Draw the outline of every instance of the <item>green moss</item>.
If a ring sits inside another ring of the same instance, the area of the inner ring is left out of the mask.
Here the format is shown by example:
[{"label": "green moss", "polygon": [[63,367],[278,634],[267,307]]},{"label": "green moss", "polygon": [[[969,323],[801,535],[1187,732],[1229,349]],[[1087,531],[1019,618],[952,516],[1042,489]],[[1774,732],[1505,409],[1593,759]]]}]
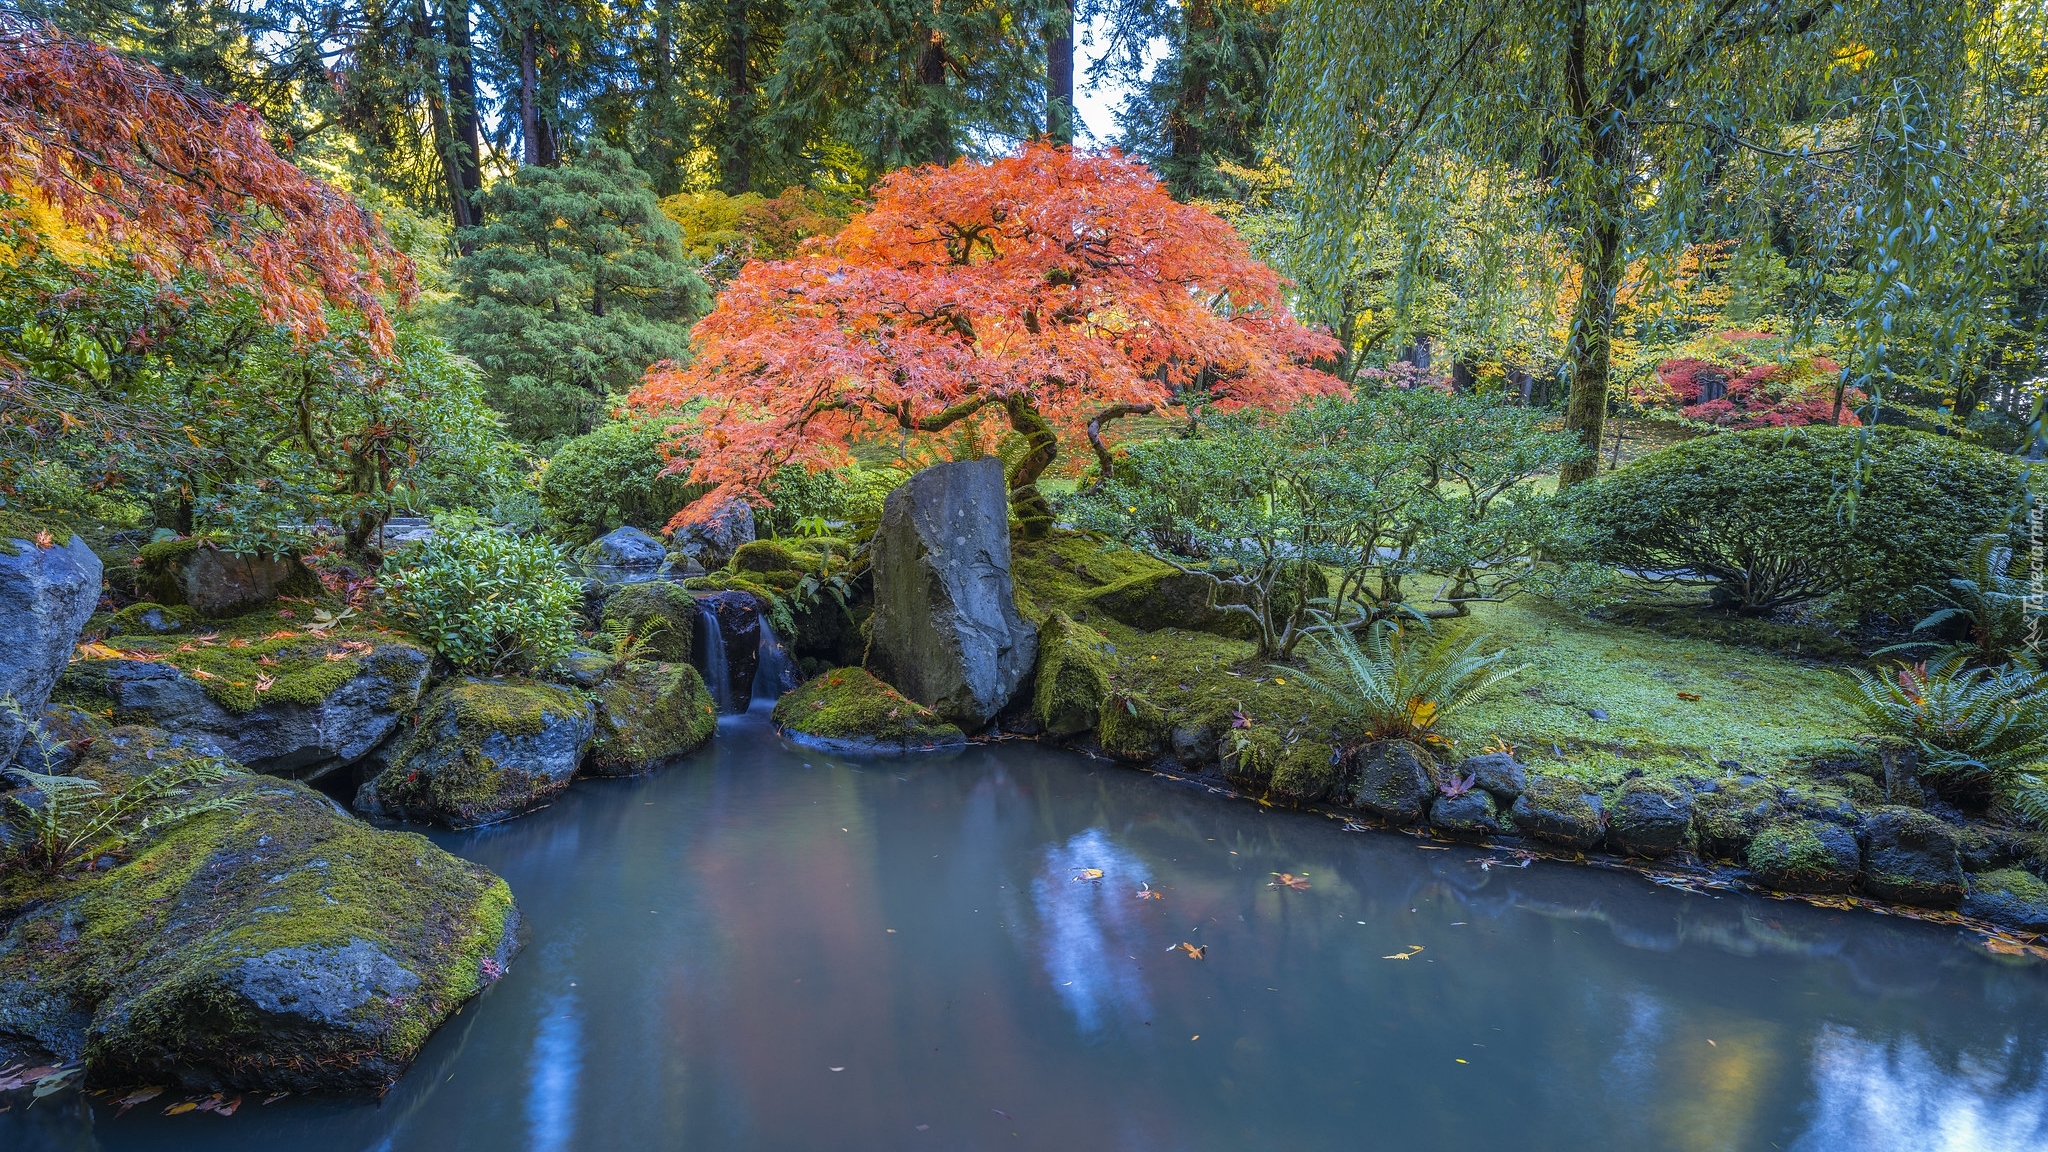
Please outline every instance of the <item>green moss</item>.
[{"label": "green moss", "polygon": [[716,732],[717,714],[711,695],[696,669],[687,663],[634,662],[615,671],[596,691],[601,704],[595,735],[584,770],[602,776],[625,775],[649,770],[665,760],[684,755],[702,746]]},{"label": "green moss", "polygon": [[1705,855],[1739,860],[1748,843],[1777,814],[1776,787],[1761,781],[1745,784],[1726,781],[1714,792],[1694,796],[1694,826],[1700,851]]},{"label": "green moss", "polygon": [[1046,735],[1069,736],[1095,728],[1099,721],[1103,699],[1109,694],[1114,647],[1100,632],[1076,622],[1063,611],[1054,610],[1041,627],[1038,636],[1038,657],[1032,714]]},{"label": "green moss", "polygon": [[791,549],[779,540],[756,540],[739,546],[733,553],[730,567],[737,572],[765,573],[799,568],[803,566]]},{"label": "green moss", "polygon": [[1971,888],[1976,891],[2005,893],[2023,902],[2037,905],[2048,904],[2048,884],[2023,869],[2015,868],[2007,868],[1989,872],[1974,874],[1970,877]]},{"label": "green moss", "polygon": [[[209,698],[234,713],[246,713],[265,703],[317,704],[363,671],[372,652],[398,645],[418,647],[396,633],[340,626],[316,634],[302,629],[312,611],[272,608],[230,620],[205,622],[190,633],[110,636],[104,643],[125,658],[157,661],[182,670],[201,682]],[[76,660],[65,674],[65,687],[74,694],[97,695],[98,674],[108,660]]]},{"label": "green moss", "polygon": [[206,536],[189,536],[151,542],[140,548],[138,554],[146,568],[159,569],[194,552],[211,542]]},{"label": "green moss", "polygon": [[1098,729],[1098,741],[1105,752],[1123,759],[1142,760],[1158,755],[1170,728],[1165,715],[1158,705],[1141,695],[1124,692],[1112,692],[1103,704]]},{"label": "green moss", "polygon": [[[514,905],[504,881],[412,834],[376,831],[336,813],[326,799],[303,785],[262,776],[238,775],[205,791],[241,797],[243,806],[155,829],[118,868],[49,880],[16,871],[0,882],[0,920],[50,898],[74,902],[76,939],[37,941],[0,955],[0,981],[31,980],[60,988],[81,1007],[119,1006],[90,1037],[87,1057],[94,1080],[117,1085],[178,1071],[238,1087],[303,1088],[308,1080],[374,1089],[396,1073],[445,1017],[494,977]],[[239,962],[285,947],[343,947],[353,940],[368,941],[409,968],[423,983],[399,1001],[374,1001],[358,1009],[371,1037],[309,1031],[283,1049],[244,1003],[219,991]],[[154,730],[125,728],[96,743],[82,772],[114,789],[141,770],[191,755]]]},{"label": "green moss", "polygon": [[[486,734],[495,732],[518,736],[539,735],[550,718],[579,714],[585,706],[583,697],[564,687],[527,681],[466,679],[446,684],[435,696],[438,709],[452,709],[464,734]],[[423,713],[419,728],[426,728],[436,715]]]},{"label": "green moss", "polygon": [[34,544],[42,533],[47,532],[56,545],[67,544],[74,531],[64,519],[44,516],[32,516],[7,507],[0,507],[0,554],[19,555],[18,542]]},{"label": "green moss", "polygon": [[1774,823],[1760,831],[1749,843],[1746,853],[1747,866],[1762,879],[1773,886],[1793,891],[1819,891],[1846,890],[1853,881],[1853,868],[1821,839],[1822,832],[1830,826],[1814,820],[1787,820]]},{"label": "green moss", "polygon": [[685,589],[667,580],[626,585],[614,591],[604,605],[603,630],[617,634],[629,634],[646,638],[645,654],[652,659],[673,662],[687,662],[690,658],[697,615],[696,599]]},{"label": "green moss", "polygon": [[1295,802],[1311,803],[1328,798],[1336,790],[1341,773],[1339,767],[1332,762],[1333,750],[1330,743],[1307,739],[1299,739],[1283,746],[1272,771],[1269,787],[1273,793]]},{"label": "green moss", "polygon": [[816,677],[779,699],[772,716],[776,726],[796,734],[828,740],[911,748],[956,745],[965,741],[962,731],[861,668],[840,668]]},{"label": "green moss", "polygon": [[[373,787],[379,801],[395,812],[458,826],[514,815],[546,796],[555,782],[504,767],[486,750],[486,743],[498,735],[515,738],[541,735],[551,722],[587,716],[591,707],[583,694],[556,685],[524,680],[490,680],[470,678],[445,682],[428,697],[413,730]],[[431,757],[432,770],[421,769],[421,757]]]},{"label": "green moss", "polygon": [[[196,610],[184,605],[163,605],[152,602],[142,602],[127,606],[111,614],[104,630],[105,635],[157,635],[167,632],[190,632],[202,621]],[[152,616],[167,627],[152,627],[144,618]]]},{"label": "green moss", "polygon": [[1674,606],[1654,603],[1622,606],[1609,614],[1616,622],[1646,629],[1658,636],[1691,638],[1808,660],[1856,661],[1863,655],[1856,645],[1838,634],[1823,627],[1787,623],[1694,605]]}]

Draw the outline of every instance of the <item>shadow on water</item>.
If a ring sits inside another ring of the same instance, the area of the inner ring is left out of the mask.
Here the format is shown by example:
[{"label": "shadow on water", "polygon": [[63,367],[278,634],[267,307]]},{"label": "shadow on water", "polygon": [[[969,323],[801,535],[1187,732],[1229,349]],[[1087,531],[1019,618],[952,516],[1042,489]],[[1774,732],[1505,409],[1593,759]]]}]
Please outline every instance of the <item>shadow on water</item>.
[{"label": "shadow on water", "polygon": [[[0,1115],[0,1147],[11,1149],[574,1150],[641,1149],[1417,1149],[1991,1152],[2048,1146],[2048,972],[1990,958],[1939,926],[1733,895],[1694,896],[1657,889],[1636,877],[1551,865],[1483,870],[1481,849],[1425,850],[1407,837],[1341,832],[1332,822],[1226,802],[1033,744],[975,747],[942,760],[863,760],[798,749],[774,736],[761,705],[723,720],[714,746],[649,778],[582,784],[544,813],[494,828],[434,838],[507,877],[531,923],[533,941],[504,979],[431,1040],[416,1067],[378,1103],[288,1100],[231,1117],[88,1114],[75,1102]],[[1307,891],[1273,888],[1274,872],[1307,875]]]}]

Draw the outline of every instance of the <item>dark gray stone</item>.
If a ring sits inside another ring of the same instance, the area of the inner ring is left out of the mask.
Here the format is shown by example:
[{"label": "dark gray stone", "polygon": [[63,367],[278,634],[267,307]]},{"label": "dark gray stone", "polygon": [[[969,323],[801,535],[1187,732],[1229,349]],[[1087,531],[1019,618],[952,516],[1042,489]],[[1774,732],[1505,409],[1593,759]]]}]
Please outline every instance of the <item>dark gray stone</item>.
[{"label": "dark gray stone", "polygon": [[1413,824],[1423,819],[1438,793],[1438,774],[1433,760],[1425,749],[1409,740],[1374,741],[1355,752],[1356,773],[1351,803],[1396,824]]},{"label": "dark gray stone", "polygon": [[1964,915],[1990,922],[2006,928],[2033,933],[2048,932],[2048,885],[2021,869],[2004,869],[1969,876],[1969,892],[1960,909]]},{"label": "dark gray stone", "polygon": [[1430,808],[1430,824],[1436,829],[1452,836],[1473,837],[1495,834],[1500,831],[1497,805],[1493,795],[1482,789],[1475,787],[1456,796],[1438,795]]},{"label": "dark gray stone", "polygon": [[553,685],[528,681],[471,679],[452,680],[436,688],[422,705],[419,722],[392,758],[389,768],[358,790],[355,805],[363,814],[466,828],[501,822],[539,808],[570,785],[595,734],[596,713],[593,701],[580,693]]},{"label": "dark gray stone", "polygon": [[1501,805],[1511,805],[1526,787],[1527,775],[1525,766],[1508,753],[1488,753],[1469,757],[1458,764],[1454,773],[1460,778],[1473,777],[1476,787],[1490,793]]},{"label": "dark gray stone", "polygon": [[1696,793],[1693,803],[1693,824],[1698,851],[1704,855],[1731,860],[1741,860],[1751,840],[1778,817],[1781,811],[1775,787],[1763,782],[1744,783],[1731,779],[1720,784],[1711,792]]},{"label": "dark gray stone", "polygon": [[237,555],[206,544],[169,558],[152,573],[151,581],[158,600],[165,604],[184,604],[208,618],[222,618],[250,612],[271,602],[289,585],[312,578],[296,557],[261,554]]},{"label": "dark gray stone", "polygon": [[1624,783],[1608,816],[1607,839],[1610,847],[1637,855],[1658,857],[1691,851],[1693,847],[1692,826],[1693,799],[1689,792],[1673,784],[1638,778]]},{"label": "dark gray stone", "polygon": [[1169,738],[1174,755],[1181,763],[1190,767],[1204,766],[1216,763],[1219,743],[1216,734],[1213,730],[1205,726],[1176,726],[1171,730]]},{"label": "dark gray stone", "polygon": [[1861,873],[1861,854],[1856,838],[1850,830],[1832,822],[1809,818],[1778,821],[1762,829],[1746,846],[1746,863],[1757,882],[1776,891],[1808,893],[1836,893],[1852,891]]},{"label": "dark gray stone", "polygon": [[1007,490],[1001,461],[986,457],[925,468],[888,495],[873,546],[874,607],[869,655],[869,669],[903,693],[970,733],[981,729],[1001,710],[1033,667],[1037,649],[1036,631],[1016,609],[1012,582]]},{"label": "dark gray stone", "polygon": [[80,631],[98,603],[101,588],[102,562],[75,534],[64,546],[40,547],[32,540],[0,541],[0,700],[12,700],[15,710],[0,709],[0,767],[12,762],[71,657]]},{"label": "dark gray stone", "polygon": [[667,559],[668,549],[660,538],[636,527],[623,526],[597,539],[579,551],[577,558],[581,563],[622,568],[656,569]]},{"label": "dark gray stone", "polygon": [[343,945],[284,947],[242,961],[225,983],[256,1011],[274,1016],[295,1018],[292,1022],[370,1033],[376,1032],[375,1019],[361,1016],[356,1011],[374,999],[405,998],[421,985],[421,978],[374,944],[360,938],[352,938]]},{"label": "dark gray stone", "polygon": [[1954,908],[1962,902],[1968,888],[1958,855],[1956,833],[1952,828],[1927,813],[1903,806],[1888,806],[1874,810],[1863,819],[1856,833],[1863,850],[1864,891],[1881,898],[1930,908]]},{"label": "dark gray stone", "polygon": [[140,720],[173,733],[203,736],[217,743],[226,755],[259,772],[307,780],[356,763],[389,737],[416,705],[429,675],[430,657],[412,644],[386,640],[376,643],[359,672],[316,704],[265,701],[248,713],[233,713],[207,696],[204,685],[168,663],[113,659],[82,661],[66,677],[67,685],[108,698],[124,720]]},{"label": "dark gray stone", "polygon": [[751,505],[737,497],[725,499],[706,515],[679,529],[671,537],[677,552],[707,572],[725,568],[739,547],[757,538],[756,522]]},{"label": "dark gray stone", "polygon": [[604,653],[586,648],[575,648],[552,664],[548,670],[549,677],[559,682],[571,684],[584,689],[596,689],[613,666],[612,658]]},{"label": "dark gray stone", "polygon": [[1530,774],[1523,793],[1513,804],[1509,814],[1517,832],[1575,850],[1588,850],[1600,845],[1605,831],[1603,806],[1598,793],[1577,780]]}]

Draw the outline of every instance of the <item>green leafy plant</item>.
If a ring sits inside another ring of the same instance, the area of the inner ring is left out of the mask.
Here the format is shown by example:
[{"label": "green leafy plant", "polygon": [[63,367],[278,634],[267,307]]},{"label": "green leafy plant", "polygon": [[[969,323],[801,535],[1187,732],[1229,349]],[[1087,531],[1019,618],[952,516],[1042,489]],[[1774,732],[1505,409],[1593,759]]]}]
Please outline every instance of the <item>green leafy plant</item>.
[{"label": "green leafy plant", "polygon": [[544,665],[567,652],[575,644],[574,614],[581,600],[580,586],[564,574],[560,550],[545,541],[521,538],[492,527],[452,518],[441,518],[432,537],[406,549],[384,584],[395,610],[458,671],[476,673],[524,672]]},{"label": "green leafy plant", "polygon": [[1964,783],[1987,783],[2005,800],[2035,823],[2048,825],[2048,781],[2042,780],[2040,762],[2048,759],[2048,675],[2014,664],[1998,668],[1968,667],[1968,651],[1953,651],[1933,660],[1899,667],[1886,676],[1851,668],[1851,701],[1863,720],[1880,734],[1904,738],[1918,748],[1923,773],[1956,777]]},{"label": "green leafy plant", "polygon": [[683,476],[662,474],[668,462],[661,447],[670,437],[666,430],[678,422],[679,417],[613,421],[563,443],[540,473],[537,494],[553,529],[579,544],[624,524],[659,533],[675,513],[709,490],[707,485],[692,485]]},{"label": "green leafy plant", "polygon": [[1484,653],[1485,638],[1446,632],[1432,637],[1426,624],[1378,621],[1359,632],[1342,629],[1310,632],[1306,654],[1307,672],[1276,667],[1275,671],[1298,677],[1331,705],[1337,727],[1362,740],[1407,739],[1430,744],[1449,744],[1437,726],[1467,702],[1526,667],[1502,668],[1506,650]]},{"label": "green leafy plant", "polygon": [[1966,625],[1970,643],[1962,649],[1974,662],[1989,666],[2022,656],[2044,613],[2040,602],[2032,597],[2027,583],[2010,575],[2014,552],[2007,535],[1989,533],[1973,540],[1964,575],[1951,578],[1944,590],[1923,586],[1917,590],[1943,605],[1914,625],[1916,633],[1959,623]]}]

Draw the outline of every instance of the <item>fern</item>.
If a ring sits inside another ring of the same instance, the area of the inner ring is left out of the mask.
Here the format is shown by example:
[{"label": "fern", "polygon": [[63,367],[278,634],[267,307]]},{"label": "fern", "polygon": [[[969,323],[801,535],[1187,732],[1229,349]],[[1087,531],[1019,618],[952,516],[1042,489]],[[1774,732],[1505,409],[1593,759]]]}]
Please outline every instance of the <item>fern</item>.
[{"label": "fern", "polygon": [[1852,668],[1852,705],[1876,731],[1908,740],[1920,750],[1923,772],[1987,782],[2021,815],[2039,826],[2048,827],[2048,785],[2041,762],[2048,759],[2048,674],[2021,662],[1996,668],[1968,667],[1972,652],[1958,648],[1930,661],[1899,667],[1888,677]]},{"label": "fern", "polygon": [[184,798],[192,790],[222,783],[239,773],[224,760],[209,758],[168,764],[128,783],[120,792],[109,792],[90,779],[13,768],[6,773],[37,794],[35,801],[13,796],[1,816],[23,836],[22,855],[48,872],[58,871],[74,859],[121,851],[148,830],[164,828],[203,814],[238,809],[248,801],[243,795]]},{"label": "fern", "polygon": [[[1923,632],[1957,622],[1965,623],[1970,639],[1968,647],[1950,647],[1947,652],[1965,651],[1974,661],[1989,666],[2001,664],[2016,657],[2029,662],[2026,649],[2041,621],[2043,609],[2026,582],[2011,575],[2015,555],[2006,535],[1992,534],[1975,537],[1964,576],[1949,579],[1946,590],[1919,585],[1916,590],[1941,602],[1942,606],[1915,624],[1914,632]],[[1930,642],[1922,641],[1895,647],[1936,647]]]},{"label": "fern", "polygon": [[1461,637],[1448,633],[1432,640],[1415,634],[1418,627],[1381,620],[1366,628],[1363,638],[1348,630],[1318,630],[1308,634],[1307,673],[1289,670],[1335,707],[1341,724],[1367,739],[1410,739],[1427,742],[1449,743],[1436,729],[1439,723],[1481,693],[1527,667],[1502,668],[1506,650],[1483,654],[1484,636]]}]

